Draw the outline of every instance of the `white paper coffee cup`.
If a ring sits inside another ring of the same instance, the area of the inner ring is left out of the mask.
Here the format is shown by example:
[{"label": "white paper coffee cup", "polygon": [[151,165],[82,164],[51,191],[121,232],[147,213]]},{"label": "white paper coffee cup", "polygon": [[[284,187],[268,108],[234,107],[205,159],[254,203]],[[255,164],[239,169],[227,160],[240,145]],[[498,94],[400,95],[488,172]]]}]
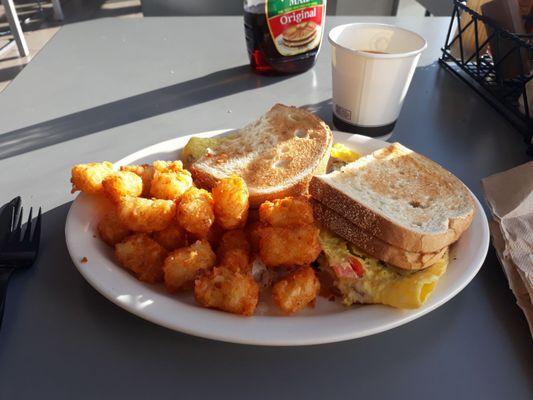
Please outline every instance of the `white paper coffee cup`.
[{"label": "white paper coffee cup", "polygon": [[355,23],[338,26],[329,32],[329,41],[332,46],[333,122],[341,130],[374,136],[385,135],[393,130],[421,53],[427,46],[425,39],[418,34],[402,28],[390,25],[373,23]]}]

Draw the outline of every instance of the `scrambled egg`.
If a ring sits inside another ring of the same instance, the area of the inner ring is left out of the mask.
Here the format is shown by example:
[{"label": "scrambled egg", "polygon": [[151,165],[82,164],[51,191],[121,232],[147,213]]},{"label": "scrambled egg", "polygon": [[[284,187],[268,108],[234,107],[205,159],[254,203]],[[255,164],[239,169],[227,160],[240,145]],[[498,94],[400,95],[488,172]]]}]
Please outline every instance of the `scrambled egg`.
[{"label": "scrambled egg", "polygon": [[335,143],[332,147],[330,153],[331,156],[329,161],[328,166],[327,172],[338,170],[347,164],[356,160],[362,156],[344,145],[339,143]]},{"label": "scrambled egg", "polygon": [[383,304],[398,308],[406,309],[419,308],[434,290],[439,278],[445,273],[448,262],[448,254],[446,253],[441,260],[426,269],[414,272],[400,269],[386,264],[381,261],[369,256],[354,248],[341,238],[327,231],[320,231],[320,241],[330,267],[336,279],[336,285],[342,294],[344,305],[350,305],[356,303],[374,303]]},{"label": "scrambled egg", "polygon": [[191,138],[183,149],[181,158],[183,162],[185,167],[189,166],[194,162],[208,153],[210,149],[214,149],[220,144],[234,137],[234,134],[227,134],[229,135],[206,138],[196,137]]},{"label": "scrambled egg", "polygon": [[361,157],[361,155],[354,151],[350,149],[346,146],[340,143],[334,143],[331,149],[331,157],[339,160],[345,163],[349,163],[354,161]]}]

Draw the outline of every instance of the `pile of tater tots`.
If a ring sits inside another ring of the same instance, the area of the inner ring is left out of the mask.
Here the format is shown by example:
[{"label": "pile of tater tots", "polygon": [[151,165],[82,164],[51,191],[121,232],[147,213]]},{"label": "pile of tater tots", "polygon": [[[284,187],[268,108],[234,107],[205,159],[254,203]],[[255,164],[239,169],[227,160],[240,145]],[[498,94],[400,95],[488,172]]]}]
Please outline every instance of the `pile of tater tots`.
[{"label": "pile of tater tots", "polygon": [[[117,172],[109,162],[81,164],[72,167],[72,192],[79,191],[96,196],[108,204],[106,213],[97,225],[99,237],[114,250],[116,261],[138,279],[150,283],[163,282],[170,293],[193,290],[197,303],[203,306],[246,316],[253,315],[261,295],[269,295],[284,314],[292,314],[314,303],[320,288],[320,283],[311,265],[320,254],[319,231],[314,223],[311,205],[306,197],[288,197],[265,202],[256,210],[249,210],[248,189],[243,179],[236,175],[220,180],[211,191],[196,187],[189,171],[184,168],[181,161],[156,161],[151,164],[122,166]],[[274,278],[269,282],[270,290],[260,290],[264,285],[257,282],[252,273],[252,266],[258,258]]]}]

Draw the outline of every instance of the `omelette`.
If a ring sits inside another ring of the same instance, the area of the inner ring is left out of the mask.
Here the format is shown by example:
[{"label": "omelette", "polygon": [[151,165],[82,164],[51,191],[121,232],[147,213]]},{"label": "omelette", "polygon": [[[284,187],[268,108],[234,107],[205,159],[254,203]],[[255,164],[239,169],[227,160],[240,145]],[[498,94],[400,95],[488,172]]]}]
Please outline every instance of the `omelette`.
[{"label": "omelette", "polygon": [[320,230],[320,240],[324,255],[322,266],[332,274],[336,287],[342,295],[344,304],[348,306],[356,303],[367,304],[382,304],[402,309],[413,309],[422,306],[433,291],[440,277],[445,273],[448,263],[448,255],[447,251],[440,260],[426,269],[415,271],[404,270],[389,265],[363,253],[341,238],[326,230]]}]

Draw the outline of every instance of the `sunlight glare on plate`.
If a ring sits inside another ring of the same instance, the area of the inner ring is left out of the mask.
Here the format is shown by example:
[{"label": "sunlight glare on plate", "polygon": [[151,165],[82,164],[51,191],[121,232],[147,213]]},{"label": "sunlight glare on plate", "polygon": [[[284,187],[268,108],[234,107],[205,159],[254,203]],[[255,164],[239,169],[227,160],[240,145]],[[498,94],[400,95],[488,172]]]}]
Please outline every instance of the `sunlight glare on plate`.
[{"label": "sunlight glare on plate", "polygon": [[145,308],[149,306],[154,303],[154,301],[150,299],[148,299],[144,301],[142,301],[143,295],[139,295],[135,296],[124,294],[125,295],[120,295],[116,297],[117,300],[122,303],[135,307],[135,308],[140,310]]}]

